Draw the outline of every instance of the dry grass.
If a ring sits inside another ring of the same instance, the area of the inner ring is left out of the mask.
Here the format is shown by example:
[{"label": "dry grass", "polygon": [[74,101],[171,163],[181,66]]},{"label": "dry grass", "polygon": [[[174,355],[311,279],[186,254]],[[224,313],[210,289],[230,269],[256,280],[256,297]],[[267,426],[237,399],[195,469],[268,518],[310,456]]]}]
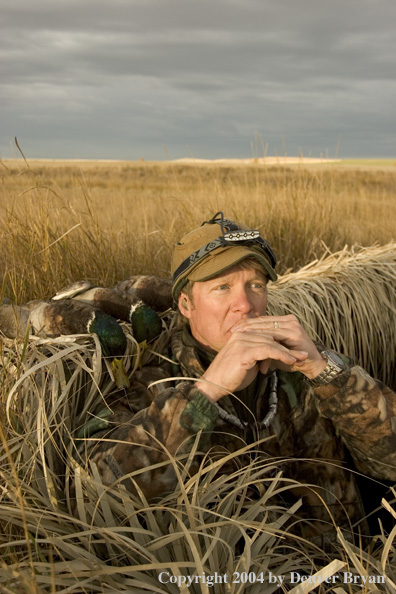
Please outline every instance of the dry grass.
[{"label": "dry grass", "polygon": [[298,317],[312,338],[331,348],[348,355],[352,360],[365,368],[371,374],[396,390],[396,371],[395,364],[396,342],[396,327],[395,323],[396,309],[396,243],[391,241],[388,245],[349,250],[345,249],[312,262],[294,273],[285,274],[269,287],[269,312],[275,315],[282,315],[293,313]]},{"label": "dry grass", "polygon": [[76,279],[87,278],[108,286],[135,273],[147,272],[169,277],[172,247],[182,234],[220,210],[258,228],[273,246],[278,256],[280,272],[297,269],[324,254],[327,248],[333,252],[355,244],[366,246],[376,243],[384,244],[394,239],[394,225],[396,206],[394,195],[396,172],[347,170],[341,168],[267,167],[185,166],[176,164],[82,163],[77,165],[35,164],[29,170],[22,161],[3,166],[0,200],[0,268],[3,278],[3,294],[20,302],[51,295],[62,286]]},{"label": "dry grass", "polygon": [[[279,495],[294,483],[277,472],[281,461],[256,462],[252,456],[251,464],[229,477],[220,473],[225,460],[205,461],[197,475],[189,475],[189,460],[178,460],[179,485],[175,492],[152,505],[126,492],[122,485],[103,486],[94,467],[89,475],[78,463],[73,444],[73,433],[114,386],[95,336],[50,340],[28,339],[24,344],[2,341],[0,359],[0,593],[72,593],[159,592],[163,593],[268,594],[279,590],[268,582],[268,572],[331,575],[344,570],[359,575],[386,576],[386,584],[316,585],[316,591],[353,594],[357,592],[396,592],[396,527],[388,532],[378,524],[377,535],[365,551],[339,538],[339,547],[331,554],[293,536],[289,528],[295,510],[279,504]],[[146,272],[168,276],[171,250],[179,236],[219,210],[259,228],[280,255],[280,271],[294,270],[271,287],[271,309],[297,312],[309,329],[331,346],[345,347],[352,355],[385,376],[393,373],[395,342],[395,250],[393,225],[396,207],[394,199],[395,175],[392,171],[365,171],[333,168],[185,167],[180,165],[128,164],[31,165],[18,162],[3,166],[0,202],[0,265],[3,276],[3,295],[20,302],[49,296],[70,281],[86,278],[110,286],[132,274]],[[161,570],[177,576],[247,572],[264,575],[265,583],[216,585],[194,584],[188,588],[158,581]],[[131,374],[137,361],[133,339],[126,323],[129,349],[124,361]],[[379,247],[352,251],[343,250],[345,244],[373,245]],[[261,500],[248,498],[248,486],[261,488]],[[329,252],[342,252],[300,269]],[[386,515],[393,521],[396,513],[387,503]]]},{"label": "dry grass", "polygon": [[[297,520],[294,516],[302,502],[290,507],[280,502],[295,482],[282,476],[282,460],[259,460],[252,456],[251,463],[231,474],[223,474],[222,468],[228,459],[204,460],[198,473],[190,476],[188,459],[169,459],[179,478],[176,491],[150,504],[143,497],[130,495],[119,481],[109,487],[102,484],[94,465],[89,475],[79,464],[73,443],[73,429],[85,422],[88,411],[99,404],[114,385],[101,365],[100,344],[94,338],[81,337],[68,340],[30,341],[24,345],[4,344],[2,356],[2,382],[6,399],[1,413],[0,446],[0,591],[41,594],[45,592],[76,593],[154,592],[165,593],[270,594],[278,588],[268,581],[268,574],[283,575],[290,589],[290,572],[309,575],[341,575],[346,570],[357,576],[385,576],[378,590],[394,594],[396,555],[394,544],[396,529],[389,534],[378,526],[378,534],[366,551],[347,543],[340,532],[338,546],[330,555],[317,546],[293,535],[291,527]],[[163,579],[227,574],[229,583],[209,587],[202,580],[186,588],[160,581],[161,571]],[[339,584],[338,594],[374,591],[372,585],[362,588],[360,578],[357,584]],[[236,574],[253,573],[258,578],[256,583],[235,583]],[[257,443],[234,454],[253,454]],[[249,497],[250,488],[259,489],[260,499]],[[396,519],[396,512],[386,503],[388,516]],[[146,352],[145,357],[154,358],[155,354]],[[330,591],[324,585],[319,592]],[[127,356],[130,364],[132,349]],[[130,327],[124,328],[130,337]]]}]

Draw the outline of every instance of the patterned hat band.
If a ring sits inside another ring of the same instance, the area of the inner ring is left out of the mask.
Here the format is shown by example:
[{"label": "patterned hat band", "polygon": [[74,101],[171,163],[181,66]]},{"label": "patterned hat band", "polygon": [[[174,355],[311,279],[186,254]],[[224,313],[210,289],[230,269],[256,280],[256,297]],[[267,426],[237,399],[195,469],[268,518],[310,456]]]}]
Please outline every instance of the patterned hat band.
[{"label": "patterned hat band", "polygon": [[[264,269],[271,280],[276,280],[277,276],[274,269],[276,264],[275,256],[268,242],[262,238],[257,230],[250,229],[239,223],[230,221],[224,218],[223,213],[219,211],[211,220],[203,222],[201,227],[186,235],[176,246],[173,259],[173,292],[175,300],[188,280],[203,281],[222,273],[226,269],[249,257],[255,258]],[[218,224],[222,228],[219,236]]]}]

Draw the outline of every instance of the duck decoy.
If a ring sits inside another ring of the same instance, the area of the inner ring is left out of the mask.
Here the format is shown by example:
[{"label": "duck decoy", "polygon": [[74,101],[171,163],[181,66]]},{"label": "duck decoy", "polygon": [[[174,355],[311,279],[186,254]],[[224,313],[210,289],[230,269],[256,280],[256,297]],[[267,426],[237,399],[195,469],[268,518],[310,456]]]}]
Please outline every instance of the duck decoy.
[{"label": "duck decoy", "polygon": [[129,383],[122,359],[127,346],[127,339],[120,324],[111,316],[100,310],[88,304],[66,299],[56,301],[34,300],[20,306],[12,304],[0,304],[0,330],[9,338],[24,339],[32,330],[35,335],[46,337],[55,337],[61,335],[94,333],[98,336],[105,357],[112,357],[112,370],[118,387],[128,387]]}]

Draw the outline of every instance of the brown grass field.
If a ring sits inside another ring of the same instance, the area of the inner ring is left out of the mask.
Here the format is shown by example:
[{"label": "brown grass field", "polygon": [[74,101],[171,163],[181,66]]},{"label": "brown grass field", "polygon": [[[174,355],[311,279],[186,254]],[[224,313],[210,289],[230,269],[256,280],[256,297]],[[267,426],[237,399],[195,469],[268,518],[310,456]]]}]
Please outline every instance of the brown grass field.
[{"label": "brown grass field", "polygon": [[[88,474],[73,455],[73,433],[114,386],[96,339],[82,336],[46,340],[33,337],[22,342],[0,339],[0,594],[102,594],[155,592],[161,594],[304,594],[312,590],[321,594],[396,593],[395,490],[371,521],[375,527],[368,544],[347,542],[339,531],[338,548],[330,552],[289,533],[288,524],[295,510],[280,506],[278,496],[294,485],[277,471],[277,462],[255,460],[229,477],[221,472],[225,458],[203,464],[198,474],[189,475],[190,460],[169,460],[180,478],[177,490],[154,504],[127,492],[118,482],[109,488],[102,484],[94,466]],[[169,278],[171,250],[179,237],[221,209],[228,218],[235,218],[260,230],[276,251],[281,279],[270,288],[270,308],[282,314],[293,310],[316,338],[353,356],[370,371],[390,383],[395,379],[396,314],[396,161],[268,164],[257,159],[248,164],[164,162],[26,161],[20,158],[1,162],[0,224],[2,296],[20,304],[34,298],[48,298],[71,281],[86,279],[109,287],[133,274],[150,273]],[[140,359],[152,360],[167,331],[140,356],[128,324],[124,324],[129,346],[124,360],[131,376]],[[288,575],[292,572],[316,578],[307,583],[275,585],[268,580],[269,574]],[[238,576],[239,581],[209,585],[201,577],[217,573]],[[202,576],[192,585],[159,580],[162,571],[165,576]],[[357,577],[354,581],[325,582],[326,577],[340,575],[344,572]],[[252,485],[264,493],[258,502],[245,496]],[[379,494],[384,486],[373,480],[367,488]]]},{"label": "brown grass field", "polygon": [[135,273],[143,272],[169,276],[172,246],[184,232],[193,228],[219,210],[259,229],[275,249],[280,274],[289,269],[295,270],[326,253],[341,250],[343,246],[385,244],[395,238],[396,202],[395,198],[396,166],[369,166],[365,168],[333,164],[310,166],[266,166],[184,165],[177,163],[31,161],[1,161],[0,225],[2,246],[0,264],[3,281],[3,295],[20,302],[51,295],[58,289],[73,280],[85,278],[108,285]]}]

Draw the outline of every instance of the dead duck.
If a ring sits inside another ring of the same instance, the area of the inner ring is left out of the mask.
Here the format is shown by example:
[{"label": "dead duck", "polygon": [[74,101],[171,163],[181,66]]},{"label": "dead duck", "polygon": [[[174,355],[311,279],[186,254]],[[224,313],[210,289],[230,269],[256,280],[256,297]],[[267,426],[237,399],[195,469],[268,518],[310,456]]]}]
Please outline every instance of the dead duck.
[{"label": "dead duck", "polygon": [[161,319],[156,312],[156,311],[142,301],[140,300],[131,308],[130,319],[134,338],[135,338],[139,344],[144,342],[149,343],[161,334],[163,328]]},{"label": "dead duck", "polygon": [[117,319],[119,319],[130,322],[130,316],[131,308],[138,300],[130,296],[119,292],[114,289],[97,286],[86,280],[82,280],[71,284],[58,291],[52,298],[53,301],[68,299],[72,299],[79,302],[88,304],[93,307],[97,308]]},{"label": "dead duck", "polygon": [[88,281],[79,281],[62,289],[53,297],[53,301],[68,299],[78,302],[88,304],[118,319],[124,320],[131,323],[133,335],[139,344],[145,341],[149,343],[161,333],[162,329],[162,321],[154,309],[147,304],[137,295],[122,291],[115,288],[107,288],[93,285]]},{"label": "dead duck", "polygon": [[0,329],[6,337],[22,340],[32,331],[35,335],[45,337],[54,337],[62,335],[94,333],[98,336],[105,357],[112,358],[112,370],[118,387],[127,387],[129,383],[122,359],[127,347],[127,339],[119,323],[111,316],[88,304],[66,299],[56,301],[34,300],[20,306],[13,304],[5,303],[0,305]]},{"label": "dead duck", "polygon": [[0,331],[7,337],[13,339],[23,340],[26,336],[29,330],[29,321],[31,313],[27,307],[23,306],[17,306],[7,299],[3,299],[0,305]]},{"label": "dead duck", "polygon": [[172,283],[169,279],[165,279],[154,275],[135,275],[117,284],[115,288],[119,293],[131,295],[142,301],[153,309],[158,312],[163,312],[171,308],[173,303],[172,292]]}]

